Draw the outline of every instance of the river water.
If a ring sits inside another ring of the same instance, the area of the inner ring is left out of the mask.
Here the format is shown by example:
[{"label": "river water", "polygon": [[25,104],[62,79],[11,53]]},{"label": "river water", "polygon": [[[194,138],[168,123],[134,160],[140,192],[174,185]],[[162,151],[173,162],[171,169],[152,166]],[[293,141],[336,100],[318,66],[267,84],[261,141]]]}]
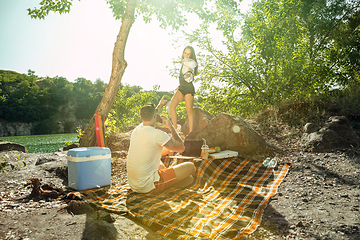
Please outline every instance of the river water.
[{"label": "river water", "polygon": [[28,153],[36,153],[41,152],[46,153],[53,152],[57,152],[61,148],[66,147],[65,142],[68,142],[72,141],[74,143],[78,142],[77,133],[70,133],[66,134],[61,134],[39,135],[16,136],[0,137],[0,141],[1,140],[17,143],[25,146]]}]

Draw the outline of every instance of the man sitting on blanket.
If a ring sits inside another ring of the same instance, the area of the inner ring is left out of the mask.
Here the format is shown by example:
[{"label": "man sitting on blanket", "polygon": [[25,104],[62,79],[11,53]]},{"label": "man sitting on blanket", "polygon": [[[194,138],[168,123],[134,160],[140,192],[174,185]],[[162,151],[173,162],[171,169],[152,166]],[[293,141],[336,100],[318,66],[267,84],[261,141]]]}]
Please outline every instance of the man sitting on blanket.
[{"label": "man sitting on blanket", "polygon": [[163,148],[175,152],[182,152],[185,150],[184,143],[178,135],[169,119],[165,116],[160,116],[163,126],[170,130],[172,138],[166,133],[154,127],[157,119],[157,111],[163,106],[166,101],[162,98],[157,107],[152,103],[147,104],[142,107],[140,111],[140,115],[142,119],[142,123],[135,128],[131,136],[127,162],[127,174],[129,185],[133,191],[141,193],[155,193],[160,192],[171,187],[180,187],[188,185],[194,181],[192,175],[196,170],[195,165],[191,162],[185,162],[169,168],[165,167],[161,160],[161,155]]}]

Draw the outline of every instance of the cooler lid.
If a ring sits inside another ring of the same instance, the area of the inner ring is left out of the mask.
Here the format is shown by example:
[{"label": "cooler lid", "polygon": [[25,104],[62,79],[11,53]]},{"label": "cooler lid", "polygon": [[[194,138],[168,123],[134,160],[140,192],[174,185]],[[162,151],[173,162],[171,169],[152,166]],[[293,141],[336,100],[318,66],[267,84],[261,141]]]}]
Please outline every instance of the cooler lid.
[{"label": "cooler lid", "polygon": [[67,155],[67,156],[76,157],[86,157],[88,158],[92,156],[102,156],[106,155],[111,154],[111,152],[109,148],[105,147],[82,147],[80,148],[75,148],[68,150]]}]

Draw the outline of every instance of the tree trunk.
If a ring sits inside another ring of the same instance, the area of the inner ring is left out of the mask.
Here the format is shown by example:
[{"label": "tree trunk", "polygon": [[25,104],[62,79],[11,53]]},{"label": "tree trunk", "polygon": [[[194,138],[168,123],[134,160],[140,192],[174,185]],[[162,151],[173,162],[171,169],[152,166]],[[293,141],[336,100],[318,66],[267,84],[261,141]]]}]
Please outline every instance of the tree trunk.
[{"label": "tree trunk", "polygon": [[[137,0],[129,0],[127,3],[124,18],[123,16],[122,22],[119,33],[118,33],[113,52],[112,66],[112,70],[109,83],[106,89],[103,97],[94,114],[100,114],[106,117],[110,110],[117,94],[118,90],[120,86],[122,77],[127,66],[124,56],[125,47],[131,27],[135,19],[134,16],[136,4]],[[83,135],[80,140],[80,147],[89,147],[97,145],[96,139],[95,124],[95,120],[93,116],[90,122],[85,130]]]}]

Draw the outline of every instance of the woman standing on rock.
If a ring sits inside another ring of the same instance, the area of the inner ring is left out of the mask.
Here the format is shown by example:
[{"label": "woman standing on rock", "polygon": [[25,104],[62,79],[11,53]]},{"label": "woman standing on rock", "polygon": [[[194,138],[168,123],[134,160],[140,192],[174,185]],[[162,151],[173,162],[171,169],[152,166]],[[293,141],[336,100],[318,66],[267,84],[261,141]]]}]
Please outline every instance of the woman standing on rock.
[{"label": "woman standing on rock", "polygon": [[198,74],[198,66],[194,49],[190,46],[188,46],[183,50],[182,57],[182,62],[181,60],[182,65],[180,70],[179,79],[179,86],[176,91],[171,101],[170,106],[170,112],[171,118],[173,125],[176,129],[177,123],[177,119],[176,108],[179,103],[185,98],[185,104],[188,117],[189,125],[189,132],[193,131],[193,102],[194,98],[195,90],[194,86],[192,82],[194,80],[194,76]]}]

